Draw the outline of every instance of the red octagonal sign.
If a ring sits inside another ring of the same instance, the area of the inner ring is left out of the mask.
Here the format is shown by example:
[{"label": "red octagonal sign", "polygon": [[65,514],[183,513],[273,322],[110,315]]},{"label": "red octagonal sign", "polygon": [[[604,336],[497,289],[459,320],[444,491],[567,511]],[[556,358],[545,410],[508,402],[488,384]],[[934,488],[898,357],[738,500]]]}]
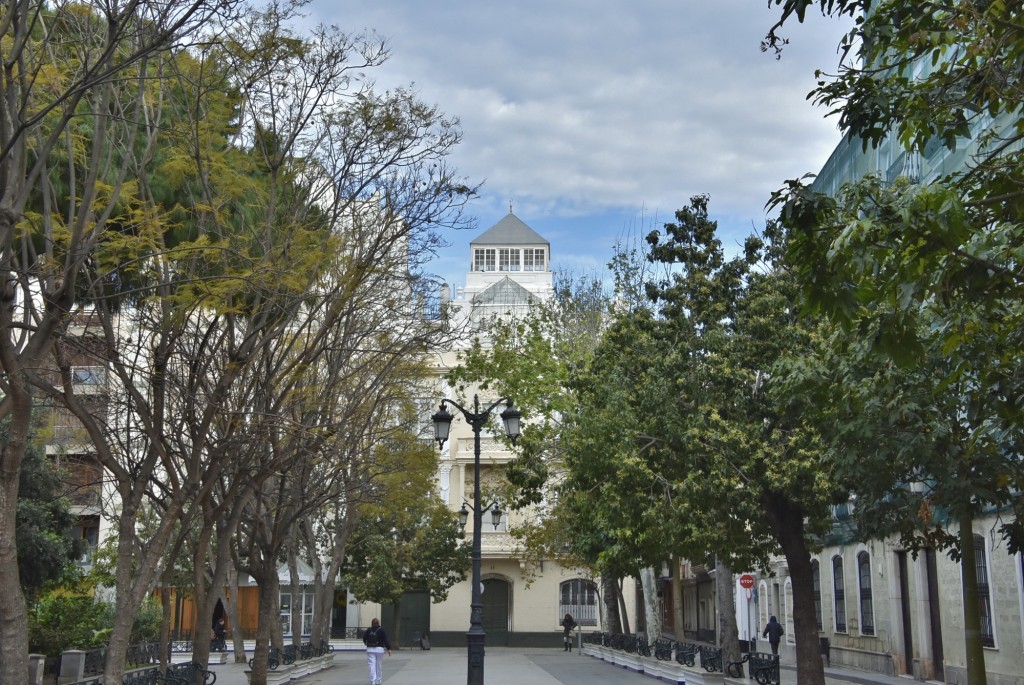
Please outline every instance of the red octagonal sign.
[{"label": "red octagonal sign", "polygon": [[740,586],[745,589],[749,589],[753,588],[755,581],[754,576],[750,574],[742,574],[739,579]]}]

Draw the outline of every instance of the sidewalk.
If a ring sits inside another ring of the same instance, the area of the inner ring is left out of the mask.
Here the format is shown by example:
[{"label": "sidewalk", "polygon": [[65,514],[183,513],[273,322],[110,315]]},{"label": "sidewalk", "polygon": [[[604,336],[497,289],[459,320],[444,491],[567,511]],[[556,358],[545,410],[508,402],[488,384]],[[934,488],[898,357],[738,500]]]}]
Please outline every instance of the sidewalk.
[{"label": "sidewalk", "polygon": [[[567,654],[558,648],[518,649],[487,647],[485,660],[484,679],[486,685],[626,685],[653,685],[659,681],[651,677],[635,673],[578,653]],[[445,648],[426,651],[409,649],[396,651],[384,660],[384,685],[462,685],[466,682],[467,654],[464,648]],[[295,681],[297,685],[368,685],[369,679],[365,654],[361,651],[335,652],[333,667]],[[917,682],[909,678],[893,677],[849,669],[826,668],[826,682],[830,685],[910,685]],[[244,664],[213,664],[210,669],[217,673],[216,685],[248,685]],[[794,666],[783,665],[781,679],[782,685],[796,685],[796,675]]]}]

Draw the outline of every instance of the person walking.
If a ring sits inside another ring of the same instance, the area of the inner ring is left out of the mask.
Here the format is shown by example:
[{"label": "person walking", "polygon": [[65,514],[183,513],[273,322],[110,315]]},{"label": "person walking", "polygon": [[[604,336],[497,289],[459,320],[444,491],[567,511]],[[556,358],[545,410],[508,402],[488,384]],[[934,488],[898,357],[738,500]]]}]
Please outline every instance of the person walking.
[{"label": "person walking", "polygon": [[391,657],[391,646],[386,632],[381,628],[379,619],[373,618],[369,629],[363,633],[363,641],[367,649],[367,659],[371,683],[369,685],[381,685],[383,677],[382,669],[384,653]]},{"label": "person walking", "polygon": [[214,634],[214,642],[213,651],[226,651],[226,629],[225,620],[221,617],[214,626],[213,630]]},{"label": "person walking", "polygon": [[568,652],[572,652],[572,630],[576,628],[577,624],[570,613],[566,613],[561,623],[563,627],[563,631],[564,651]]},{"label": "person walking", "polygon": [[776,616],[772,615],[762,634],[763,636],[768,638],[773,655],[778,655],[778,649],[781,638],[783,634],[783,629],[781,625],[777,620]]}]

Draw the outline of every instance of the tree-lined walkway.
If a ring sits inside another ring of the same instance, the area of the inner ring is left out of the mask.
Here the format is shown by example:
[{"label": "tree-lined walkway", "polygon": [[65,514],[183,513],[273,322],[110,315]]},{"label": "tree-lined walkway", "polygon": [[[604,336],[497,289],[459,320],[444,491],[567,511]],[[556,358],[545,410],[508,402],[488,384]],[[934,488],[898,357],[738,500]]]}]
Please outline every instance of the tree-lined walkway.
[{"label": "tree-lined walkway", "polygon": [[[485,670],[486,685],[614,685],[653,685],[658,682],[650,677],[631,672],[591,657],[565,653],[559,648],[487,648]],[[384,682],[388,685],[460,685],[466,681],[466,650],[461,648],[446,648],[427,651],[413,650],[394,651],[392,657],[385,657]],[[335,667],[302,679],[301,685],[364,685],[369,680],[364,651],[335,652]],[[907,680],[873,673],[836,668],[826,668],[826,682],[830,685],[849,685],[853,683],[868,685],[901,685]],[[247,685],[243,664],[212,665],[217,674],[217,685]],[[782,684],[796,684],[796,671],[783,664]],[[743,683],[752,681],[729,679],[726,683]]]}]

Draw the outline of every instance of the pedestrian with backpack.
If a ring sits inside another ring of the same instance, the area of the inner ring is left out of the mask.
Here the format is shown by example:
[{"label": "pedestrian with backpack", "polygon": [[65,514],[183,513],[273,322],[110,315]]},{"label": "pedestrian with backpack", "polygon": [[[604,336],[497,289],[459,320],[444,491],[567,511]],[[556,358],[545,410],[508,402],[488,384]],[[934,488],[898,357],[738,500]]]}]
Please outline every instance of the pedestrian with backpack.
[{"label": "pedestrian with backpack", "polygon": [[373,618],[369,629],[363,633],[363,641],[367,649],[367,656],[371,685],[381,685],[383,676],[382,669],[384,654],[391,655],[391,646],[386,633],[380,625],[379,619]]},{"label": "pedestrian with backpack", "polygon": [[777,620],[776,616],[772,615],[762,634],[763,636],[768,638],[773,655],[777,655],[780,641],[783,634],[783,627]]}]

